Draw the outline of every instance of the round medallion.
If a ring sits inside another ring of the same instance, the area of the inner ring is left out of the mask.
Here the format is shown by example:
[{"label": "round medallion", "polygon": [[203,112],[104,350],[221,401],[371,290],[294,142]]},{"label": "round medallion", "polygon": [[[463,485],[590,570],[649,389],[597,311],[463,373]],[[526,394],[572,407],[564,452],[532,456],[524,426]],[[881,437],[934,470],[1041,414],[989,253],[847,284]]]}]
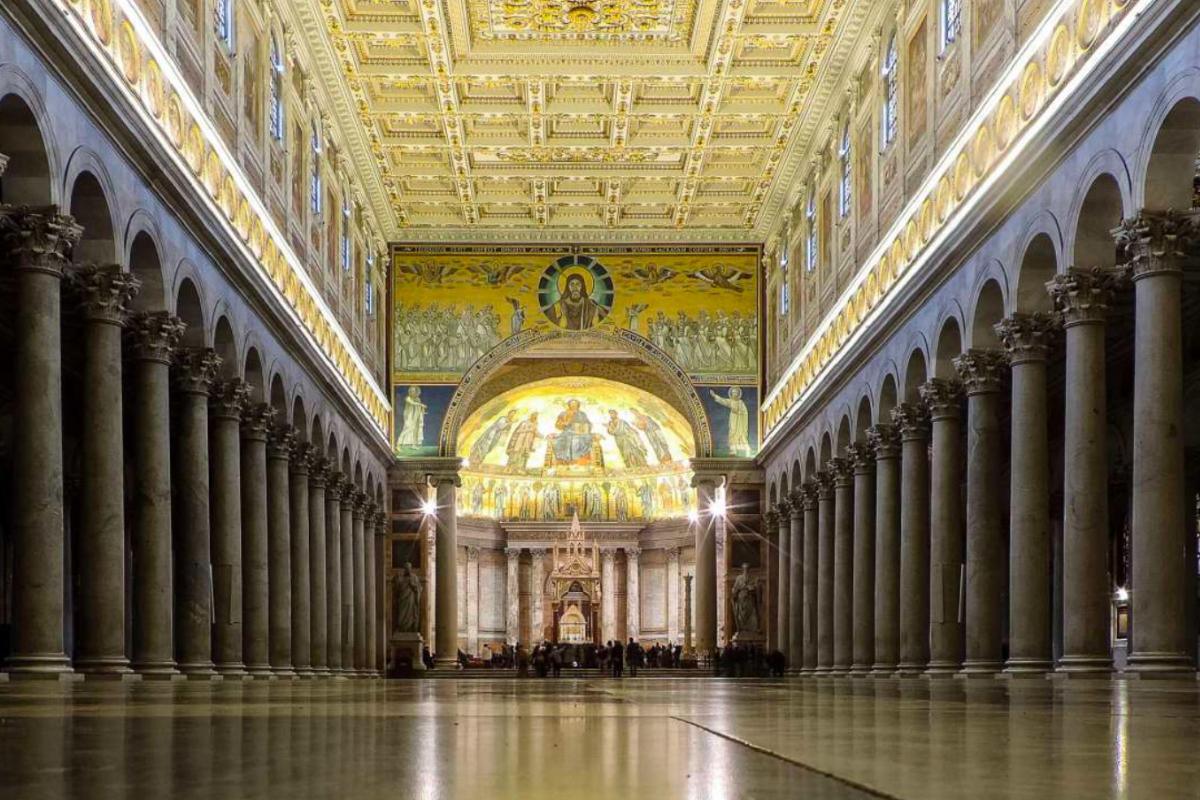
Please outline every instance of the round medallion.
[{"label": "round medallion", "polygon": [[538,287],[538,303],[544,315],[559,328],[576,331],[587,330],[599,324],[611,312],[615,295],[613,278],[605,267],[593,258],[582,255],[572,255],[562,257],[549,266],[541,276]]}]

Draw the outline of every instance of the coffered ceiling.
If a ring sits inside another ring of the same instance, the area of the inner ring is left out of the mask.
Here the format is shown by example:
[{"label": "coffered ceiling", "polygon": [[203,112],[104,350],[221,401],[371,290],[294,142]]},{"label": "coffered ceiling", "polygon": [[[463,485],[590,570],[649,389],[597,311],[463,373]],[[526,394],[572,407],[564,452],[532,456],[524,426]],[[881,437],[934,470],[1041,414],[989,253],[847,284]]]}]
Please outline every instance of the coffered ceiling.
[{"label": "coffered ceiling", "polygon": [[535,240],[562,237],[626,240],[741,241],[761,239],[797,175],[813,136],[824,132],[823,117],[837,110],[849,57],[865,39],[866,17],[880,5],[872,0],[306,0],[308,13],[300,15],[312,51],[329,56],[321,71],[345,83],[346,115],[362,128],[347,136],[354,164],[367,165],[376,185],[365,188],[392,207],[400,239]]}]

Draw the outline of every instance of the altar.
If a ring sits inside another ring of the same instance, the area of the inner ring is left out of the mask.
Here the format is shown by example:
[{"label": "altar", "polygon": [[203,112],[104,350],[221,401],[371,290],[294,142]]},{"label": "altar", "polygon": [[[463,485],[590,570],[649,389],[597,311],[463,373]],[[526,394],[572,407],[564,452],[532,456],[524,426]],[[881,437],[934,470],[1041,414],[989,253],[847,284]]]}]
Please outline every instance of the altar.
[{"label": "altar", "polygon": [[565,539],[554,543],[552,551],[552,564],[547,586],[551,599],[553,626],[553,642],[573,644],[600,643],[600,613],[603,589],[599,547],[595,541],[587,541],[577,513],[575,513]]}]

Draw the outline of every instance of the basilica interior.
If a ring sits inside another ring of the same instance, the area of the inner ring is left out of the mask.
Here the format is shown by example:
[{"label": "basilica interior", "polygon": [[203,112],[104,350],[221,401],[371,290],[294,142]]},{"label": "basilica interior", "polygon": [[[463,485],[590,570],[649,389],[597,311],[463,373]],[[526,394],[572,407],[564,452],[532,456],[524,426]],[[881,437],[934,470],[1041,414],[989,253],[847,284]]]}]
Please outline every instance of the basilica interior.
[{"label": "basilica interior", "polygon": [[1181,0],[0,0],[0,793],[5,797],[569,797],[613,793],[688,798],[1197,797],[1200,787],[1200,419],[1200,62],[1200,3]]}]

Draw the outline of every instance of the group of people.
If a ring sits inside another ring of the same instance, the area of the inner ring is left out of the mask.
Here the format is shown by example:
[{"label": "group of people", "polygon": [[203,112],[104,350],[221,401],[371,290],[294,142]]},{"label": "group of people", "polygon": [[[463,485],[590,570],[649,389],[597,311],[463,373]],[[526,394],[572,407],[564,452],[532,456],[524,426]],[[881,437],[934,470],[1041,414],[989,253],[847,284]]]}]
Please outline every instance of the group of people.
[{"label": "group of people", "polygon": [[705,309],[694,318],[680,311],[673,320],[662,312],[647,321],[647,338],[674,358],[688,372],[750,373],[755,370],[758,335],[756,318],[752,315],[742,315],[738,310],[729,315],[722,309],[711,315]]},{"label": "group of people", "polygon": [[456,308],[451,305],[441,306],[436,303],[427,306],[399,303],[394,313],[395,350],[395,370],[407,372],[461,372],[471,365],[478,357],[490,350],[504,338],[500,329],[501,319],[491,306]]},{"label": "group of people", "polygon": [[662,476],[640,480],[570,483],[556,479],[517,482],[500,478],[492,479],[468,475],[464,480],[460,500],[460,514],[472,516],[489,516],[501,519],[528,520],[547,520],[568,519],[577,511],[581,520],[612,520],[651,519],[657,516],[683,516],[690,507],[692,490],[684,477]]},{"label": "group of people", "polygon": [[717,651],[711,661],[714,677],[783,677],[786,667],[786,656],[778,649],[769,651],[757,644],[749,645],[733,643]]}]

